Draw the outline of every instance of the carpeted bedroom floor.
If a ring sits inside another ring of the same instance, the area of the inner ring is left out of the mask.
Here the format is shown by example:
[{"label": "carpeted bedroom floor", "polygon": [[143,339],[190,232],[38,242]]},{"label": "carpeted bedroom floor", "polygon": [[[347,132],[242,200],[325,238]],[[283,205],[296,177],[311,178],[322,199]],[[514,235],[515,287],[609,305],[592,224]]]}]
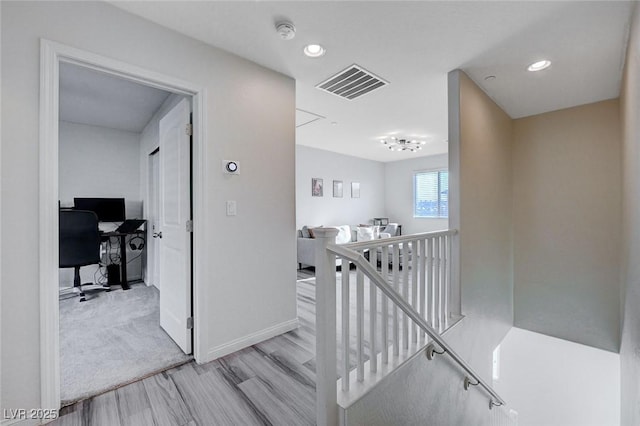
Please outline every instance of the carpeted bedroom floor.
[{"label": "carpeted bedroom floor", "polygon": [[87,293],[88,298],[86,302],[80,303],[77,297],[67,296],[60,298],[61,397],[63,405],[94,395],[146,376],[157,371],[186,362],[193,357],[184,354],[168,335],[159,326],[159,293],[157,288],[140,283],[132,285],[130,290],[124,291],[119,288],[106,292]]}]

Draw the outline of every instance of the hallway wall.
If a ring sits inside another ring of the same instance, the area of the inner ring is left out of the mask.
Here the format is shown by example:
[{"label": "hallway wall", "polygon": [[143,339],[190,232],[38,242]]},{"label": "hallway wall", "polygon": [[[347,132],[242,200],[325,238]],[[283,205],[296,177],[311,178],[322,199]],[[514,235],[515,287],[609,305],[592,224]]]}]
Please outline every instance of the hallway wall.
[{"label": "hallway wall", "polygon": [[623,202],[622,215],[621,298],[623,304],[620,353],[621,369],[621,426],[635,426],[640,424],[640,354],[640,261],[640,196],[640,123],[639,113],[640,107],[640,10],[636,3],[631,27],[621,93],[622,153],[623,162],[622,167],[623,174],[622,185]]},{"label": "hallway wall", "polygon": [[[202,362],[223,355],[296,326],[295,253],[295,81],[291,78],[229,53],[169,30],[103,2],[3,2],[1,7],[2,103],[12,108],[2,108],[2,210],[1,321],[3,341],[0,366],[1,408],[41,408],[40,283],[37,249],[40,243],[39,220],[39,199],[40,39],[48,39],[193,83],[206,92],[207,124],[203,151],[198,159],[209,171],[204,176],[202,195],[196,202],[207,214],[194,224],[201,243],[198,262],[202,267],[195,272],[203,295],[196,303],[196,323],[202,339],[196,341],[195,350]],[[227,158],[240,160],[243,168],[241,175],[229,177],[223,174],[221,164]],[[230,217],[225,215],[225,200],[237,200],[238,216]],[[246,268],[246,240],[253,240],[253,268]],[[255,279],[255,270],[261,270],[259,281]],[[25,267],[25,258],[34,260]]]},{"label": "hallway wall", "polygon": [[621,199],[621,148],[618,99],[614,99],[514,120],[514,236],[515,326],[615,352],[619,350],[619,271]]}]

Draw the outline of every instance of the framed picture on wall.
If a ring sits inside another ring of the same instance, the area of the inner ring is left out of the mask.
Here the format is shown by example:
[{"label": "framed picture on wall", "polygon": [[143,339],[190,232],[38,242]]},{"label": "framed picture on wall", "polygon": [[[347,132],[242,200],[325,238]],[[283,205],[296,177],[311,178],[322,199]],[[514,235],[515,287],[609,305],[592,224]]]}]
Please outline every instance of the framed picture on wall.
[{"label": "framed picture on wall", "polygon": [[344,197],[343,196],[343,183],[342,181],[334,180],[333,183],[333,197],[340,198]]},{"label": "framed picture on wall", "polygon": [[323,197],[323,179],[319,178],[312,178],[312,196],[317,197]]},{"label": "framed picture on wall", "polygon": [[360,198],[360,183],[358,182],[352,182],[351,185],[351,197],[354,198]]}]

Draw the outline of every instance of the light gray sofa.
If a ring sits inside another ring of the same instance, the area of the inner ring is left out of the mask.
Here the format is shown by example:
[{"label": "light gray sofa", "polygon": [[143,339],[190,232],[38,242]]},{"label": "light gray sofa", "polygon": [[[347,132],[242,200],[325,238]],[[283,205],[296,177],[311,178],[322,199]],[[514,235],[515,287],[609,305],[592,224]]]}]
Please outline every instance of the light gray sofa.
[{"label": "light gray sofa", "polygon": [[[297,231],[298,235],[297,242],[297,261],[299,269],[309,266],[315,267],[315,248],[316,242],[315,238],[311,238],[309,231],[309,229],[313,230],[313,227],[304,226],[303,228]],[[343,244],[351,242],[356,242],[358,239],[358,227],[354,226],[343,225],[338,227],[342,229],[337,238],[337,244]],[[379,231],[380,238],[387,238],[391,236],[395,236],[397,231],[397,224],[390,224],[385,228]],[[347,233],[345,227],[349,229]]]},{"label": "light gray sofa", "polygon": [[[315,267],[315,250],[316,242],[315,238],[311,238],[309,231],[310,228],[312,233],[314,228],[305,226],[302,229],[298,230],[297,247],[297,261],[299,269],[309,266]],[[339,235],[336,238],[336,243],[341,244],[357,241],[357,228],[347,225],[336,226],[336,228],[341,228]]]}]

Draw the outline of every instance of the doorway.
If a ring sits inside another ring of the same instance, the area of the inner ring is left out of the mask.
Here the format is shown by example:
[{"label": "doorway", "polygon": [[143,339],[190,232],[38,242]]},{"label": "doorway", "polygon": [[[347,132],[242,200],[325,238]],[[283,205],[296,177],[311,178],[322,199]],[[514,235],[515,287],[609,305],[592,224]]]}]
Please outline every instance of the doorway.
[{"label": "doorway", "polygon": [[[190,265],[191,254],[190,233],[185,232],[184,223],[191,219],[190,136],[184,130],[190,127],[191,99],[73,64],[61,63],[60,67],[59,148],[59,189],[61,224],[60,256],[61,264],[60,328],[61,398],[63,406],[129,382],[191,360],[191,333],[185,323],[191,316],[191,270],[180,265]],[[146,182],[142,177],[147,152],[152,149],[158,158],[161,145],[167,161],[158,161],[153,181]],[[88,232],[78,232],[77,226],[83,226],[82,217],[92,217],[99,228],[99,240],[85,244]],[[155,234],[148,229],[151,203],[146,193],[155,195]],[[147,244],[153,240],[158,260],[148,255]],[[152,269],[158,269],[154,283],[146,278]],[[82,284],[73,281],[74,269]],[[179,232],[170,232],[182,223]],[[160,292],[160,284],[164,281],[164,290]],[[76,259],[75,266],[67,263]]]},{"label": "doorway", "polygon": [[[61,63],[78,65],[132,82],[166,90],[174,94],[193,99],[194,112],[193,153],[195,161],[193,169],[193,202],[197,205],[201,195],[201,178],[204,164],[201,160],[204,101],[202,91],[196,86],[112,60],[56,43],[42,40],[42,73],[43,89],[41,93],[41,178],[40,187],[42,236],[40,248],[41,260],[41,301],[42,395],[43,407],[58,408],[61,400],[60,387],[60,354],[61,346],[58,327],[60,318],[59,289],[51,283],[58,283],[58,210],[61,205],[59,184],[60,168],[57,161],[50,161],[58,158],[59,142],[59,71]],[[192,325],[195,359],[202,358],[200,329],[196,310],[192,317],[180,319],[186,324]],[[192,302],[197,309],[201,288],[198,284],[197,273],[192,274],[190,267],[187,272],[189,307],[189,316]],[[169,220],[188,221],[191,229],[197,227],[199,214],[197,210],[190,217],[173,217]],[[193,253],[203,253],[203,244],[195,237],[192,244],[189,234],[189,249],[193,244]],[[201,267],[198,261],[194,258],[193,269],[197,272]],[[191,352],[191,330],[182,333],[189,336],[189,352]],[[193,281],[193,302],[190,296]],[[89,358],[86,362],[97,362]],[[184,263],[191,265],[190,259]],[[191,205],[191,198],[186,202]],[[188,194],[192,193],[189,187]]]}]

